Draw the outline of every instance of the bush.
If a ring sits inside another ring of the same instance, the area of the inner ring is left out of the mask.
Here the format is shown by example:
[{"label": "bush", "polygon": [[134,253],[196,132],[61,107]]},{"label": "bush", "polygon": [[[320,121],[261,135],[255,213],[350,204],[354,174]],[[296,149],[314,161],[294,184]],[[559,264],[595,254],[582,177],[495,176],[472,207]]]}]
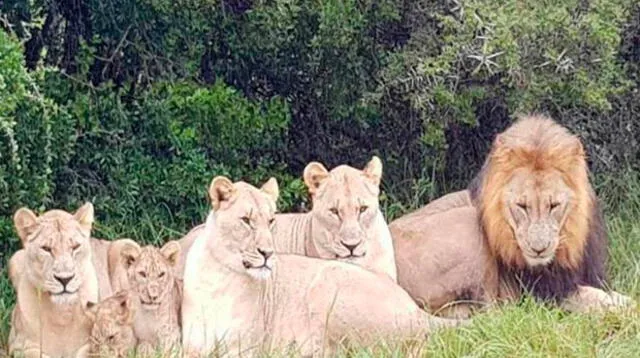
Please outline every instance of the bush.
[{"label": "bush", "polygon": [[227,175],[234,180],[244,180],[257,185],[274,175],[279,179],[283,192],[279,205],[285,211],[302,201],[303,187],[300,180],[286,172],[287,167],[283,160],[290,116],[287,104],[277,97],[257,103],[248,99],[220,81],[205,89],[185,80],[177,83],[159,82],[139,96],[124,101],[122,91],[106,85],[99,88],[82,87],[56,71],[34,72],[40,79],[35,79],[25,70],[19,45],[5,33],[0,33],[3,52],[0,58],[0,79],[5,79],[2,103],[2,156],[8,158],[0,163],[1,207],[0,234],[12,240],[3,240],[2,254],[13,252],[17,247],[17,240],[12,232],[11,216],[18,207],[25,206],[41,211],[57,207],[73,211],[85,201],[92,201],[96,207],[98,222],[96,234],[109,237],[127,235],[145,241],[171,236],[175,237],[203,221],[208,205],[207,188],[214,175]]},{"label": "bush", "polygon": [[[409,145],[413,152],[426,155],[416,163],[441,174],[432,178],[440,184],[449,183],[449,187],[461,187],[480,166],[494,135],[505,128],[516,114],[537,111],[547,112],[584,137],[596,168],[602,169],[601,150],[612,152],[621,142],[615,139],[617,129],[632,123],[624,113],[629,107],[635,86],[628,78],[627,70],[619,55],[625,29],[634,2],[624,0],[583,2],[575,0],[565,0],[558,3],[507,0],[497,1],[476,0],[452,3],[441,1],[424,0],[414,2],[404,15],[411,35],[409,42],[393,59],[382,74],[382,83],[372,98],[384,108],[395,102],[401,111],[389,111],[383,120],[401,124],[408,120],[417,122],[412,126],[423,128],[420,133],[409,132],[404,136],[414,142]],[[597,140],[591,133],[598,131]],[[638,135],[634,124],[633,135]]]}]

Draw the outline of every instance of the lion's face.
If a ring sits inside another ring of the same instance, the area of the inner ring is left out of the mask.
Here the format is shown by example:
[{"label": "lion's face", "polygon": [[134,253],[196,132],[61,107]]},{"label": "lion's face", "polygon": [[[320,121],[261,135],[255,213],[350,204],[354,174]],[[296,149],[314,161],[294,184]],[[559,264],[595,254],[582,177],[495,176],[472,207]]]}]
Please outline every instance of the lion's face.
[{"label": "lion's face", "polygon": [[131,293],[127,291],[120,291],[96,305],[90,302],[87,303],[86,314],[92,322],[92,326],[90,334],[90,356],[121,357],[125,357],[135,348],[136,342],[133,327],[133,319],[135,312],[135,304]]},{"label": "lion's face", "polygon": [[121,254],[127,273],[128,280],[132,289],[136,291],[142,308],[148,310],[155,310],[170,296],[174,286],[175,280],[175,275],[174,270],[180,255],[181,246],[175,241],[169,241],[160,249],[150,245],[141,248],[138,244],[128,239],[122,248]]},{"label": "lion's face", "polygon": [[374,157],[362,171],[345,165],[340,166],[328,171],[322,164],[315,162],[309,163],[304,172],[304,179],[312,198],[313,206],[311,213],[313,218],[314,241],[319,257],[357,263],[367,254],[370,239],[367,234],[375,223],[379,205],[379,185],[382,173],[382,164],[378,158]]},{"label": "lion's face", "polygon": [[243,182],[233,183],[225,177],[216,177],[212,182],[209,193],[214,211],[217,231],[216,236],[216,247],[219,247],[222,253],[221,258],[229,268],[237,272],[245,273],[256,279],[265,279],[270,276],[274,264],[273,255],[274,250],[272,232],[275,221],[276,202],[279,192],[276,180],[272,178],[259,189]]},{"label": "lion's face", "polygon": [[26,277],[34,285],[50,296],[52,301],[57,304],[69,304],[77,301],[79,291],[83,284],[83,271],[91,257],[90,235],[93,219],[93,207],[91,203],[86,203],[73,215],[61,210],[51,210],[38,217],[31,210],[24,208],[18,210],[14,216],[15,226],[22,241],[26,252]]},{"label": "lion's face", "polygon": [[546,265],[553,261],[556,251],[562,241],[561,232],[573,195],[571,190],[564,182],[560,174],[556,172],[533,173],[527,168],[523,168],[516,171],[512,179],[505,188],[504,201],[504,214],[515,235],[518,245],[527,264],[532,267]]}]

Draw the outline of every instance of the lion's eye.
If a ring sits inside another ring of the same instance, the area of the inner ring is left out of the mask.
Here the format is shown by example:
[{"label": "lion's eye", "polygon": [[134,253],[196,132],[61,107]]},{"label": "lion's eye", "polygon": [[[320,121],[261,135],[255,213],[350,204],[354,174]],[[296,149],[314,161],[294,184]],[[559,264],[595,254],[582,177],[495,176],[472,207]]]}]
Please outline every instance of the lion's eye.
[{"label": "lion's eye", "polygon": [[81,245],[78,243],[77,243],[73,245],[72,248],[73,251],[77,251],[80,247]]},{"label": "lion's eye", "polygon": [[329,211],[334,215],[339,217],[339,212],[337,208],[330,208]]},{"label": "lion's eye", "polygon": [[364,213],[368,208],[369,207],[364,205],[359,208],[359,213]]},{"label": "lion's eye", "polygon": [[115,334],[111,334],[113,335],[109,335],[107,338],[108,341],[113,342],[115,339]]},{"label": "lion's eye", "polygon": [[558,202],[552,202],[550,205],[550,211],[552,211],[560,205]]},{"label": "lion's eye", "polygon": [[250,225],[251,223],[251,221],[249,217],[245,216],[240,219],[247,225]]},{"label": "lion's eye", "polygon": [[527,209],[527,204],[525,203],[517,203],[517,206],[526,211]]},{"label": "lion's eye", "polygon": [[140,271],[139,273],[138,271],[138,275],[143,278],[146,278],[147,276],[145,272],[144,271]]},{"label": "lion's eye", "polygon": [[158,276],[160,278],[164,277],[166,273],[164,272],[160,272]]},{"label": "lion's eye", "polygon": [[273,225],[275,222],[275,218],[271,218],[269,221],[269,226],[273,226]]},{"label": "lion's eye", "polygon": [[52,248],[48,246],[41,246],[41,249],[46,252],[48,253],[52,253]]}]

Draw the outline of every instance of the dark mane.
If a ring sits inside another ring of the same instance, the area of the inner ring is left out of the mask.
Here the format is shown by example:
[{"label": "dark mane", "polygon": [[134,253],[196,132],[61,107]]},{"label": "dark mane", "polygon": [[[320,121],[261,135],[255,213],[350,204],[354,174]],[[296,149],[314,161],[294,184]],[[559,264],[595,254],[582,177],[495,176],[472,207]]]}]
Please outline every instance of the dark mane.
[{"label": "dark mane", "polygon": [[[578,284],[598,288],[603,288],[609,283],[606,272],[607,250],[607,235],[604,218],[599,201],[592,190],[592,197],[593,207],[590,220],[588,236],[582,262],[578,270],[571,270],[561,267],[556,261],[543,268],[533,268],[519,269],[507,265],[498,258],[498,274],[501,280],[512,282],[520,285],[521,293],[527,293],[532,295],[537,299],[550,302],[558,302],[576,290]],[[483,176],[487,163],[483,167],[467,186],[472,201],[477,207],[482,194],[482,184]],[[478,216],[478,220],[482,228],[482,220]],[[486,241],[486,232],[483,227],[483,231]]]}]

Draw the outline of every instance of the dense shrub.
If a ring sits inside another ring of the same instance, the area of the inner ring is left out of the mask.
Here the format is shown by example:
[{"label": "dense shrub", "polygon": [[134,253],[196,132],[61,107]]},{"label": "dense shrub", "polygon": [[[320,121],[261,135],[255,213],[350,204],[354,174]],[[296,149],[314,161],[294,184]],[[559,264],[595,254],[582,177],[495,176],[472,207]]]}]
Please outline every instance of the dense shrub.
[{"label": "dense shrub", "polygon": [[[282,189],[280,207],[287,211],[302,201],[303,188],[300,180],[286,173],[283,157],[290,118],[287,103],[276,97],[257,103],[247,99],[240,93],[219,81],[205,89],[188,82],[169,83],[157,82],[153,87],[125,103],[121,91],[109,86],[98,88],[81,88],[57,72],[48,72],[41,81],[36,81],[25,71],[19,47],[5,33],[1,33],[5,51],[0,59],[0,79],[7,78],[12,90],[5,93],[2,121],[4,132],[1,140],[3,160],[0,166],[2,233],[3,237],[15,237],[11,232],[11,215],[19,207],[25,205],[37,210],[59,207],[73,210],[88,199],[95,204],[98,218],[98,235],[127,235],[143,240],[174,236],[203,221],[208,205],[206,191],[213,175],[225,174],[234,179],[259,184],[273,175],[279,179]],[[1,253],[12,252],[16,245],[15,239],[3,240]]]},{"label": "dense shrub", "polygon": [[274,174],[282,184],[281,210],[299,210],[305,207],[304,187],[298,178],[307,162],[318,159],[330,167],[343,163],[362,166],[374,153],[384,158],[383,204],[391,218],[444,192],[460,188],[479,167],[495,133],[505,128],[517,113],[535,110],[550,113],[584,138],[599,190],[610,190],[612,199],[625,197],[624,174],[640,165],[638,110],[640,6],[630,0],[495,1],[395,0],[338,1],[268,0],[180,0],[36,1],[14,0],[0,3],[2,34],[0,46],[0,235],[12,238],[0,244],[16,248],[9,217],[18,206],[73,209],[88,199],[96,203],[100,236],[127,235],[146,240],[177,235],[202,220],[206,205],[206,187],[213,175],[224,174],[258,184]]},{"label": "dense shrub", "polygon": [[[409,42],[393,59],[382,75],[382,83],[375,98],[384,105],[389,102],[399,102],[408,107],[397,113],[392,113],[384,119],[400,123],[408,117],[420,123],[423,129],[419,136],[409,137],[414,141],[414,151],[422,151],[425,145],[431,149],[428,154],[437,159],[428,166],[445,175],[445,181],[463,184],[479,166],[495,133],[504,129],[517,113],[536,111],[547,112],[585,137],[591,157],[602,170],[601,159],[610,162],[610,158],[600,158],[604,151],[613,152],[620,143],[616,138],[620,127],[634,125],[627,111],[632,100],[634,84],[630,82],[619,55],[626,23],[634,2],[623,0],[591,1],[565,0],[560,2],[503,0],[499,1],[475,0],[460,2],[421,0],[411,3],[406,16],[411,35]],[[638,136],[637,128],[628,128],[628,133]],[[429,163],[425,157],[420,164]]]}]

